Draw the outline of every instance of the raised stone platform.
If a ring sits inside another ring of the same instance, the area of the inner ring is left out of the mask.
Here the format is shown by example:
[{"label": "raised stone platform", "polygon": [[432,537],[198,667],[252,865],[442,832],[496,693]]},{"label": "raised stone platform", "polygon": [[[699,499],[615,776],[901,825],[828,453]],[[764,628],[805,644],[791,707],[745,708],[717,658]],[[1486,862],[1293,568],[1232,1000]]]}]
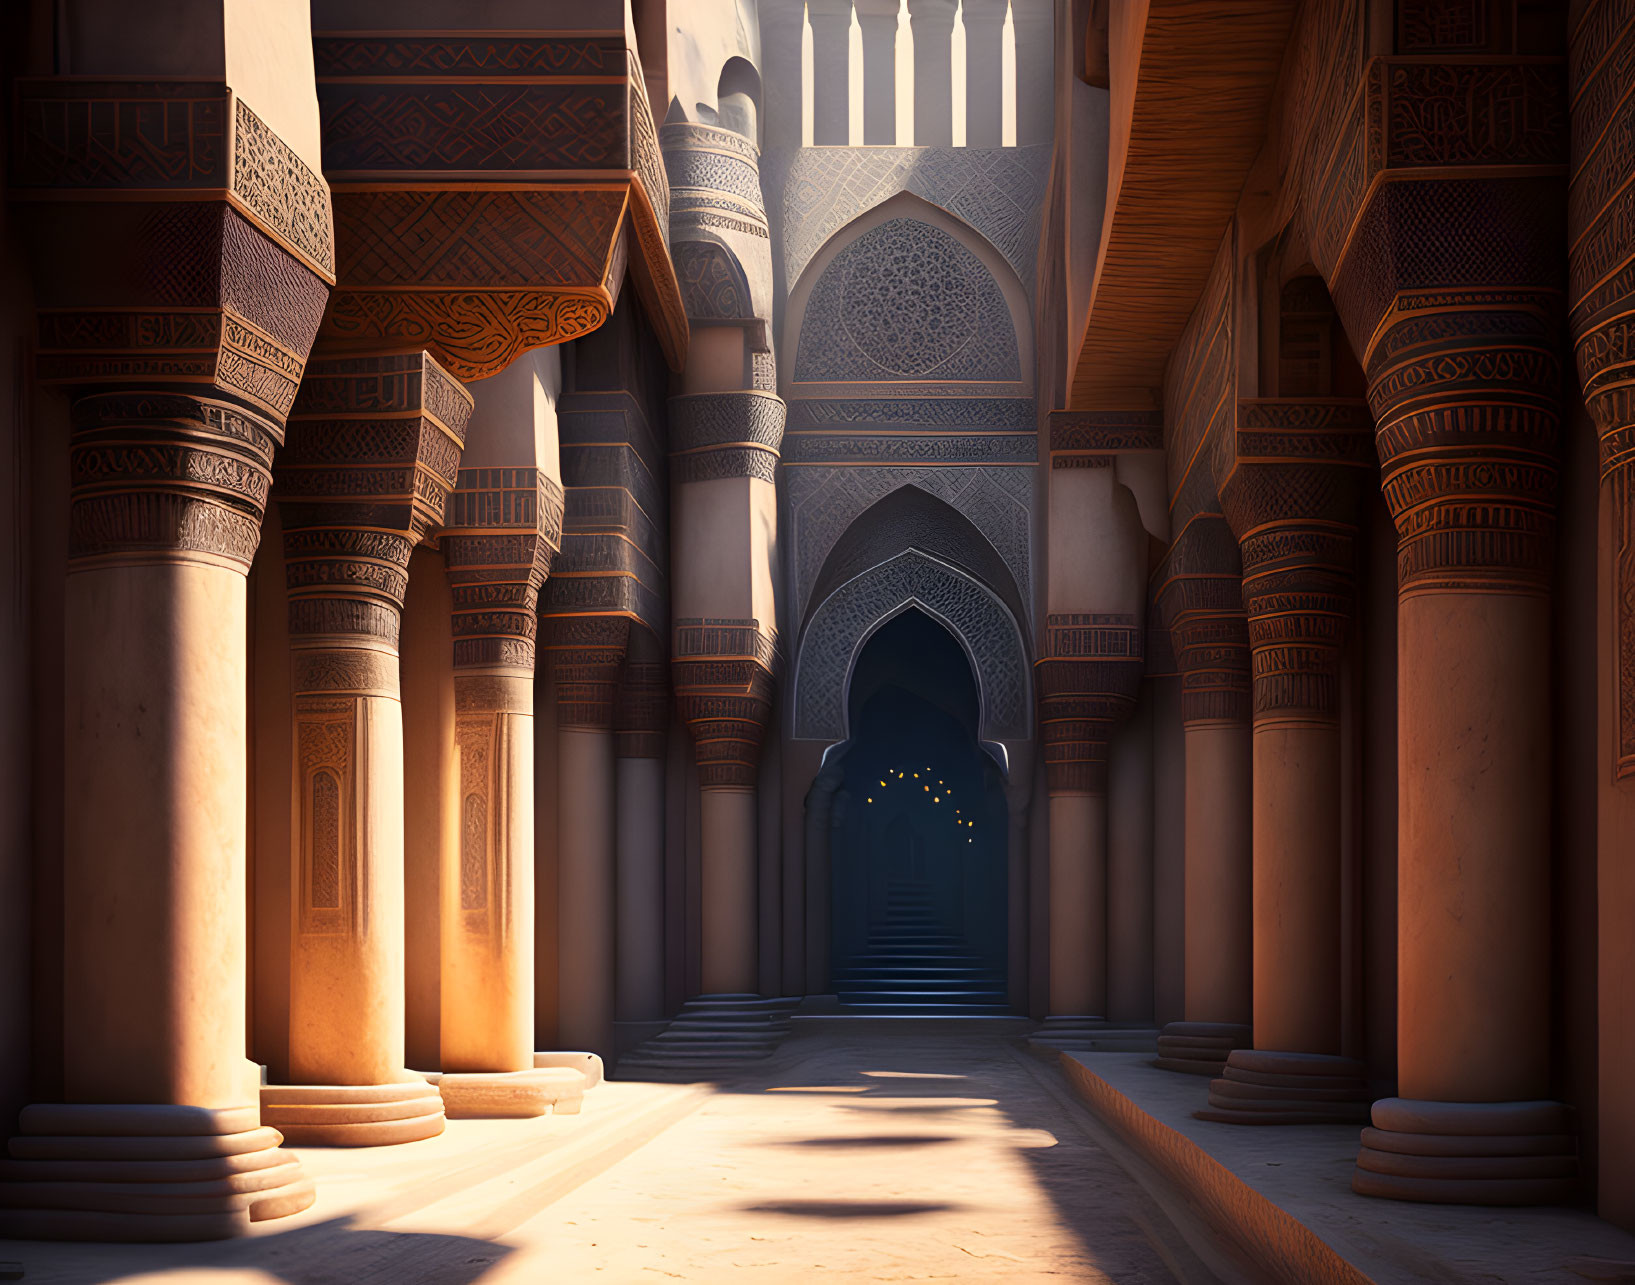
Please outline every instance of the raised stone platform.
[{"label": "raised stone platform", "polygon": [[1159,1033],[1155,1028],[1119,1025],[1101,1017],[1048,1017],[1028,1037],[1029,1048],[1050,1056],[1062,1051],[1091,1052],[1155,1052]]},{"label": "raised stone platform", "polygon": [[1062,1054],[1062,1072],[1080,1097],[1152,1166],[1180,1188],[1189,1203],[1256,1265],[1256,1279],[1283,1285],[1406,1283],[1410,1285],[1487,1285],[1500,1281],[1635,1281],[1635,1238],[1583,1209],[1559,1207],[1505,1209],[1370,1199],[1351,1190],[1362,1133],[1352,1125],[1306,1124],[1273,1129],[1247,1128],[1195,1118],[1207,1101],[1207,1088],[1195,1078],[1166,1074],[1139,1054]]}]

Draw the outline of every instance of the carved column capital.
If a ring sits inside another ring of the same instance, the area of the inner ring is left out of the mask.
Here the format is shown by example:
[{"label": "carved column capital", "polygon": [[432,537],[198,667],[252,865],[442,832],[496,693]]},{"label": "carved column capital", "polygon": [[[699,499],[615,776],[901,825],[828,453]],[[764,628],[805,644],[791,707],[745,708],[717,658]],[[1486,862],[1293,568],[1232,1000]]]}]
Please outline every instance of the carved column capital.
[{"label": "carved column capital", "polygon": [[692,618],[675,620],[671,667],[678,712],[692,730],[701,789],[708,790],[754,789],[758,778],[761,743],[771,715],[778,652],[775,632],[754,619],[737,620]]},{"label": "carved column capital", "polygon": [[1157,601],[1165,620],[1181,674],[1182,718],[1188,725],[1249,722],[1251,709],[1251,663],[1238,542],[1223,517],[1207,513],[1191,520],[1175,541],[1158,574]]},{"label": "carved column capital", "polygon": [[1337,719],[1341,651],[1354,607],[1354,545],[1358,485],[1374,468],[1371,422],[1363,402],[1343,399],[1260,400],[1239,402],[1235,462],[1219,493],[1224,513],[1241,545],[1243,590],[1252,655],[1255,719]]},{"label": "carved column capital", "polygon": [[1128,613],[1072,613],[1047,616],[1044,655],[1036,664],[1035,672],[1048,792],[1053,796],[1076,794],[1105,795],[1107,788],[1108,748],[1113,730],[1133,709],[1143,673],[1143,631],[1136,616]]},{"label": "carved column capital", "polygon": [[320,356],[309,364],[274,472],[282,521],[296,692],[341,690],[392,695],[397,691],[396,653],[410,558],[414,545],[442,520],[445,499],[454,482],[473,401],[465,389],[425,353],[362,357]]},{"label": "carved column capital", "polygon": [[500,671],[530,677],[535,668],[538,596],[561,540],[564,505],[563,489],[543,471],[530,466],[461,469],[448,505],[447,521],[441,539],[454,599],[454,661],[456,669]]},{"label": "carved column capital", "polygon": [[157,391],[98,391],[74,401],[70,462],[71,494],[69,554],[73,568],[117,562],[208,561],[248,570],[259,542],[261,522],[270,488],[273,451],[283,434],[279,423],[241,406],[189,394]]}]

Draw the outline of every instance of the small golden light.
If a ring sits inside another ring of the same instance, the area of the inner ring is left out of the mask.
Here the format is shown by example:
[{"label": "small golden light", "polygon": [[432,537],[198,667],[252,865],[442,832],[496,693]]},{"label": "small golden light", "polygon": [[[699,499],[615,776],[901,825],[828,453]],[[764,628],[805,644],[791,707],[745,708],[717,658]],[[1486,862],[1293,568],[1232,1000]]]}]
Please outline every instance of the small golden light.
[{"label": "small golden light", "polygon": [[940,796],[934,796],[933,801],[935,803],[940,803]]},{"label": "small golden light", "polygon": [[929,784],[922,787],[925,792],[929,792]]},{"label": "small golden light", "polygon": [[866,801],[871,805],[873,801],[872,797],[868,797]]}]

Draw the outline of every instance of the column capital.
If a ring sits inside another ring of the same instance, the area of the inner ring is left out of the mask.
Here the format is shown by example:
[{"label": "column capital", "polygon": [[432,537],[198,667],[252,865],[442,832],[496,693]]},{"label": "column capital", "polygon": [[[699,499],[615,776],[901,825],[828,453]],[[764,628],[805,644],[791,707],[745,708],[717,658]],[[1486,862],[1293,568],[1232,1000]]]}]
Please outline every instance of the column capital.
[{"label": "column capital", "polygon": [[1311,717],[1326,722],[1338,717],[1338,684],[1341,650],[1354,606],[1354,543],[1360,482],[1375,469],[1367,405],[1353,399],[1255,399],[1238,402],[1235,463],[1219,491],[1224,514],[1239,540],[1243,567],[1243,595],[1253,660],[1255,718]]},{"label": "column capital", "polygon": [[1048,793],[1052,796],[1079,794],[1105,795],[1107,790],[1108,748],[1114,728],[1132,711],[1144,670],[1143,631],[1137,616],[1130,613],[1053,613],[1047,617],[1043,657],[1034,664]]},{"label": "column capital", "polygon": [[1223,516],[1204,513],[1192,519],[1178,535],[1157,574],[1157,601],[1166,623],[1182,677],[1182,718],[1187,725],[1249,722],[1251,709],[1250,652],[1238,542]]},{"label": "column capital", "polygon": [[625,660],[631,632],[631,620],[623,615],[549,617],[545,623],[545,648],[551,655],[555,680],[559,728],[608,732],[614,729],[621,668]]},{"label": "column capital", "polygon": [[956,11],[956,0],[907,0],[907,7],[912,25],[947,26],[951,31]]},{"label": "column capital", "polygon": [[894,30],[898,24],[900,12],[900,0],[855,0],[855,8],[860,24],[866,27],[873,23]]},{"label": "column capital", "polygon": [[815,28],[820,21],[826,23],[838,22],[849,25],[853,9],[853,0],[808,0],[808,13]]},{"label": "column capital", "polygon": [[755,619],[681,618],[674,622],[671,666],[678,711],[693,732],[701,790],[753,789],[758,780],[761,742],[770,719],[778,662],[776,630]]},{"label": "column capital", "polygon": [[538,595],[562,538],[564,494],[561,486],[542,469],[527,467],[461,468],[448,506],[447,523],[440,538],[454,598],[454,662],[457,669],[497,670],[530,676],[534,670]]}]

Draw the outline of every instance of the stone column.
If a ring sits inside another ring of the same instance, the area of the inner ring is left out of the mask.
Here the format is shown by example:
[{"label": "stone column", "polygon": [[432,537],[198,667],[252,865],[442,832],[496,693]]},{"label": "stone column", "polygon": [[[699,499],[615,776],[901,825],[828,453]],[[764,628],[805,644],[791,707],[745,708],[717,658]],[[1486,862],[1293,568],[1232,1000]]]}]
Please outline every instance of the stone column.
[{"label": "stone column", "polygon": [[1153,713],[1150,685],[1144,682],[1133,713],[1114,733],[1109,748],[1108,787],[1107,961],[1107,1015],[1112,1025],[1151,1029],[1154,1017],[1154,814]]},{"label": "stone column", "polygon": [[1152,700],[1153,789],[1152,793],[1153,893],[1154,1019],[1160,1027],[1185,1018],[1185,736],[1181,713],[1180,678],[1168,628],[1149,628],[1147,639],[1148,686]]},{"label": "stone column", "polygon": [[1252,1001],[1251,924],[1252,748],[1250,730],[1250,661],[1237,542],[1221,515],[1196,516],[1177,537],[1160,575],[1160,595],[1182,676],[1181,710],[1185,744],[1185,1021],[1168,1023],[1158,1040],[1159,1067],[1196,1074],[1219,1075],[1230,1051],[1249,1043]]},{"label": "stone column", "polygon": [[1629,89],[1635,31],[1614,6],[1580,11],[1572,33],[1569,68],[1574,104],[1570,121],[1576,161],[1569,203],[1569,312],[1579,382],[1599,439],[1600,483],[1597,548],[1598,616],[1599,803],[1597,896],[1599,916],[1597,1128],[1601,1139],[1597,1160],[1597,1209],[1602,1217],[1626,1227],[1635,1226],[1635,996],[1625,982],[1635,968],[1635,938],[1626,929],[1635,908],[1635,494],[1630,467],[1635,463],[1635,381],[1631,380],[1630,355],[1635,353],[1635,249],[1624,227],[1635,158],[1610,125],[1619,117]]},{"label": "stone column", "polygon": [[808,7],[813,35],[813,143],[818,146],[845,146],[849,141],[850,27],[852,15],[852,0],[809,0]]},{"label": "stone column", "polygon": [[1367,1112],[1367,1064],[1341,1056],[1342,800],[1340,678],[1343,649],[1354,607],[1357,482],[1373,470],[1371,423],[1363,403],[1341,400],[1263,400],[1238,403],[1237,459],[1221,490],[1223,508],[1240,541],[1253,669],[1253,746],[1254,1049],[1231,1052],[1222,1079],[1213,1082],[1207,1119],[1238,1123],[1363,1122]]},{"label": "stone column", "polygon": [[397,647],[409,558],[415,544],[443,521],[445,501],[455,481],[473,398],[427,353],[315,358],[308,368],[276,471],[289,597],[295,774],[292,807],[289,1083],[261,1090],[264,1120],[301,1145],[379,1145],[432,1137],[444,1128],[438,1089],[405,1069],[403,734]]},{"label": "stone column", "polygon": [[1009,0],[965,0],[962,6],[966,43],[966,145],[971,147],[996,148],[1002,145],[1002,30]]},{"label": "stone column", "polygon": [[540,1115],[556,1096],[548,1077],[534,1071],[534,811],[533,724],[538,594],[561,539],[563,497],[560,485],[534,451],[540,436],[532,357],[479,385],[477,411],[442,539],[453,597],[455,732],[460,813],[458,847],[443,854],[442,895],[441,1075],[438,1081],[449,1117]]},{"label": "stone column", "polygon": [[836,755],[820,767],[805,797],[805,828],[807,921],[806,988],[808,993],[827,994],[831,991],[832,895],[831,836],[836,794],[845,777],[840,757]]},{"label": "stone column", "polygon": [[[1549,645],[1559,423],[1559,229],[1538,204],[1516,204],[1515,230],[1492,270],[1534,265],[1535,279],[1449,297],[1444,289],[1401,290],[1365,358],[1384,492],[1398,529],[1399,645],[1398,1097],[1375,1102],[1352,1183],[1360,1194],[1461,1203],[1532,1203],[1569,1199],[1577,1172],[1569,1110],[1551,1100],[1550,935],[1551,846]],[[1444,207],[1435,202],[1403,216],[1402,235],[1423,236]],[[1524,184],[1510,194],[1528,203],[1542,198]],[[1343,315],[1350,295],[1335,291]]]},{"label": "stone column", "polygon": [[908,0],[913,47],[914,79],[914,135],[912,145],[918,147],[948,147],[952,145],[952,89],[951,38],[955,15],[955,0]]},{"label": "stone column", "polygon": [[[674,560],[687,566],[678,574],[671,675],[679,713],[693,732],[699,777],[703,868],[702,986],[706,994],[754,994],[758,988],[756,854],[758,825],[756,790],[763,737],[771,710],[777,641],[771,622],[769,547],[765,544],[774,510],[773,481],[785,415],[783,402],[773,394],[750,391],[688,394],[671,398],[671,479],[675,491]],[[721,613],[692,614],[711,604],[710,578],[726,591],[713,598]],[[716,578],[701,574],[713,562],[719,569]],[[743,548],[714,543],[722,540],[748,542]]]},{"label": "stone column", "polygon": [[1012,15],[1015,43],[1016,74],[1015,78],[1017,146],[1049,143],[1053,135],[1055,100],[1055,18],[1053,0],[1012,0]]},{"label": "stone column", "polygon": [[1047,620],[1045,654],[1035,669],[1050,818],[1049,859],[1049,1013],[1042,1036],[1059,1037],[1105,1025],[1107,994],[1107,825],[1108,745],[1115,727],[1131,710],[1142,672],[1141,628],[1132,614],[1051,614]]},{"label": "stone column", "polygon": [[[329,191],[314,167],[224,81],[220,45],[201,40],[176,53],[192,78],[72,78],[17,82],[8,194],[31,249],[39,316],[37,377],[72,394],[69,533],[63,640],[65,812],[62,831],[62,1102],[25,1106],[0,1167],[0,1236],[29,1239],[202,1240],[248,1233],[251,1224],[306,1209],[314,1187],[258,1113],[258,1069],[246,1058],[247,572],[258,545],[277,447],[334,279]],[[312,125],[291,107],[282,125]],[[145,175],[169,175],[157,196]],[[278,38],[306,39],[301,22]]]},{"label": "stone column", "polygon": [[559,859],[559,1028],[563,1043],[611,1058],[614,1053],[616,935],[616,807],[613,717],[630,628],[629,618],[584,616],[551,618],[548,639],[556,682],[559,758],[558,803]]},{"label": "stone column", "polygon": [[646,629],[632,629],[615,711],[616,797],[616,913],[617,949],[615,1019],[630,1032],[619,1037],[623,1047],[655,1033],[664,1016],[665,773],[669,720],[668,666],[662,643]]},{"label": "stone column", "polygon": [[864,144],[871,146],[893,146],[896,142],[896,39],[899,21],[900,0],[856,0],[856,9],[862,37],[863,79]]}]

